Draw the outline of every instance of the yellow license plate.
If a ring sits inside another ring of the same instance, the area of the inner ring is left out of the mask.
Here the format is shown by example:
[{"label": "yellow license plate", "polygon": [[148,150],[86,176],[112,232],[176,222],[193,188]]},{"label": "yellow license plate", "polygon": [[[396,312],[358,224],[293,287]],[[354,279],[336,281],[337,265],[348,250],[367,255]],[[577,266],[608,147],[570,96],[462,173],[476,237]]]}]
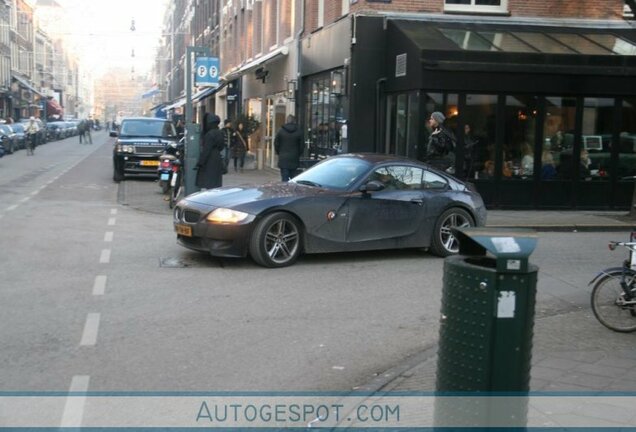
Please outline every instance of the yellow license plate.
[{"label": "yellow license plate", "polygon": [[185,225],[181,224],[175,224],[175,230],[177,234],[189,237],[192,237],[192,227],[190,226]]},{"label": "yellow license plate", "polygon": [[143,160],[139,162],[141,166],[159,166],[159,161],[151,160]]}]

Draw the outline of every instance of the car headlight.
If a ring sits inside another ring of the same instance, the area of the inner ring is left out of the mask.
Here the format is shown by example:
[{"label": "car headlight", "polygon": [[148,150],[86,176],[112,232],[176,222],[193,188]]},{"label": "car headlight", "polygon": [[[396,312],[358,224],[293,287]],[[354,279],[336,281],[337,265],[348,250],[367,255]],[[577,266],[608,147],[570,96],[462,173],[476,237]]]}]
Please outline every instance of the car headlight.
[{"label": "car headlight", "polygon": [[133,153],[134,151],[134,146],[127,145],[123,146],[123,151],[129,153]]},{"label": "car headlight", "polygon": [[218,208],[213,211],[207,216],[206,220],[209,222],[223,224],[235,224],[240,222],[246,219],[250,215],[247,213],[238,211],[225,208]]}]

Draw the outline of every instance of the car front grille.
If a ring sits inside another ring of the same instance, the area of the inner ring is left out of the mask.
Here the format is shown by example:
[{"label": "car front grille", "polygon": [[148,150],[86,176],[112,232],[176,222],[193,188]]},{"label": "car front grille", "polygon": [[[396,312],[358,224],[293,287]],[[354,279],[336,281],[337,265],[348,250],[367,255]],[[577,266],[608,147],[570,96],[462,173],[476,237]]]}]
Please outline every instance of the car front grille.
[{"label": "car front grille", "polygon": [[201,213],[200,212],[188,209],[184,209],[180,207],[176,207],[174,213],[174,219],[178,222],[195,223],[199,221],[201,217]]},{"label": "car front grille", "polygon": [[159,155],[163,153],[164,147],[162,146],[135,146],[135,154],[154,155]]}]

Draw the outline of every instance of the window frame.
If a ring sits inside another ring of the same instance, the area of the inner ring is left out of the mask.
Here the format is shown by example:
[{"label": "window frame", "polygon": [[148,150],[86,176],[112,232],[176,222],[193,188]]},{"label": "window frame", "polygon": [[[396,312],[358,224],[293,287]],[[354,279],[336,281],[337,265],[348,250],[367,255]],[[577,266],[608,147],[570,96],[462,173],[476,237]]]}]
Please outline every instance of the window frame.
[{"label": "window frame", "polygon": [[509,13],[508,6],[508,0],[500,0],[500,6],[478,5],[475,4],[476,0],[470,0],[470,5],[460,4],[448,4],[446,0],[444,0],[444,12],[461,12],[484,13],[496,13],[500,14],[505,13]]}]

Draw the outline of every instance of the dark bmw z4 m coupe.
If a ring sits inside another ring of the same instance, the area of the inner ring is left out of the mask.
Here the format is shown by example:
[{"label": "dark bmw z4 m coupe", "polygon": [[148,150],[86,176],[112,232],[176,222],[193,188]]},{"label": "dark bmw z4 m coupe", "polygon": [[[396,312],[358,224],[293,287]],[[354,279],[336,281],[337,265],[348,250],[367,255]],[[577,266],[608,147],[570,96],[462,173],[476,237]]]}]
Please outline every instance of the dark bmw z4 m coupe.
[{"label": "dark bmw z4 m coupe", "polygon": [[244,257],[249,254],[258,264],[268,267],[281,267],[293,264],[301,253],[317,253],[409,248],[430,248],[435,255],[447,256],[458,252],[458,243],[450,229],[454,227],[484,226],[486,219],[486,210],[482,199],[472,186],[420,162],[400,157],[372,154],[347,154],[328,158],[286,183],[273,183],[257,186],[237,186],[223,187],[192,194],[180,201],[174,210],[174,224],[179,244],[187,248],[220,257]]}]

